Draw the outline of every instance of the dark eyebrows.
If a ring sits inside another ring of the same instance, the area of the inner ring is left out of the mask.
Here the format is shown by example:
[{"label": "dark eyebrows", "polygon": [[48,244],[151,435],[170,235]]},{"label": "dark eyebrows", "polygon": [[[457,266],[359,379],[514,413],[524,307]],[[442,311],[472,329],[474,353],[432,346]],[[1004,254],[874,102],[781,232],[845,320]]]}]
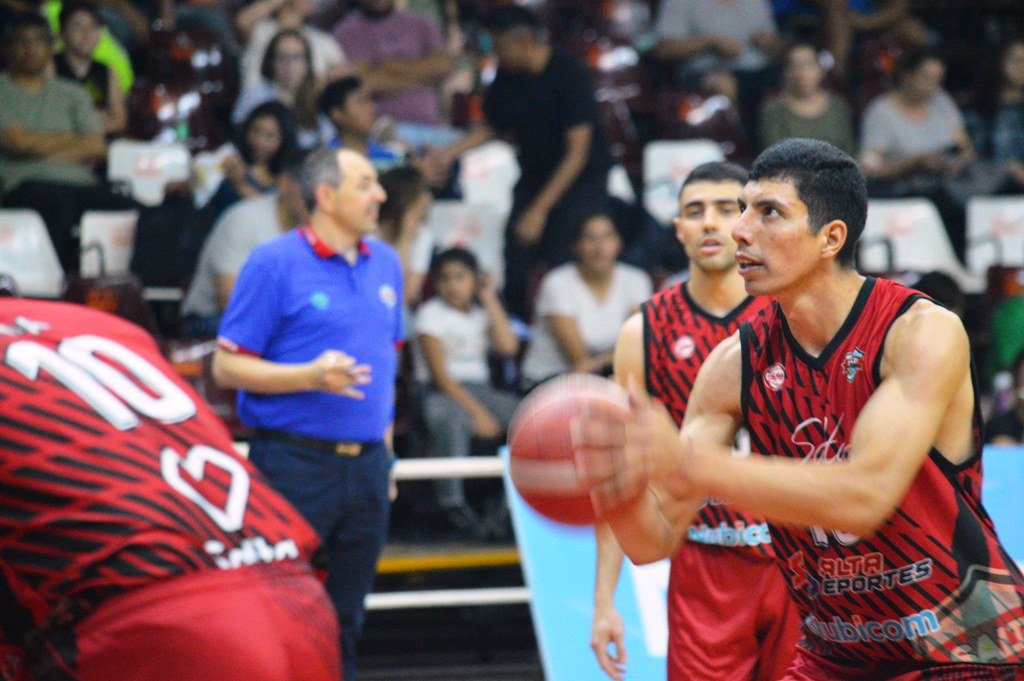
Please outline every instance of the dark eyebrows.
[{"label": "dark eyebrows", "polygon": [[696,200],[688,202],[682,206],[682,210],[686,211],[692,208],[702,207],[706,204],[722,207],[725,206],[731,207],[736,205],[740,201],[737,199],[718,199],[708,202],[701,200]]}]

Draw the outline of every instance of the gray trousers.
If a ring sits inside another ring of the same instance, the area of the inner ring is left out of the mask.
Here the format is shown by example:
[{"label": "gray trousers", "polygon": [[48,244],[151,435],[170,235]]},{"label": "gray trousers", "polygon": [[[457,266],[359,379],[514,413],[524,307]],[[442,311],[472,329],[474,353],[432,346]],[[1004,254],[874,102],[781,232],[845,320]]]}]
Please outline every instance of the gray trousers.
[{"label": "gray trousers", "polygon": [[[465,457],[470,455],[473,435],[473,421],[469,413],[451,397],[431,386],[424,386],[423,415],[426,424],[432,457]],[[516,394],[495,388],[488,384],[463,384],[463,388],[472,394],[495,418],[504,428],[508,427],[519,398]],[[439,503],[445,507],[458,506],[466,504],[462,478],[437,480],[436,486]]]}]

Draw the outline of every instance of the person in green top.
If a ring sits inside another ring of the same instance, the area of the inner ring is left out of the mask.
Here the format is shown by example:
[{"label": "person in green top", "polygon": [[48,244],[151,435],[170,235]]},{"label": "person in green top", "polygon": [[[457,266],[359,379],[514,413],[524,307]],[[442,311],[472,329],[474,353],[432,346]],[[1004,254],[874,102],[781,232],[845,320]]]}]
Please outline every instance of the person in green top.
[{"label": "person in green top", "polygon": [[786,138],[810,138],[828,142],[851,154],[856,154],[853,117],[850,107],[840,96],[825,89],[823,85],[825,73],[815,48],[808,44],[798,43],[788,49],[784,58],[783,87],[781,93],[769,99],[763,107],[758,125],[759,141],[764,149]]},{"label": "person in green top", "polygon": [[[92,55],[93,60],[110,68],[117,76],[122,87],[125,92],[129,91],[134,81],[134,73],[128,53],[114,38],[106,27],[102,27],[100,35],[100,39]],[[59,18],[63,5],[63,0],[47,0],[42,7],[54,35],[59,35],[61,26]]]}]

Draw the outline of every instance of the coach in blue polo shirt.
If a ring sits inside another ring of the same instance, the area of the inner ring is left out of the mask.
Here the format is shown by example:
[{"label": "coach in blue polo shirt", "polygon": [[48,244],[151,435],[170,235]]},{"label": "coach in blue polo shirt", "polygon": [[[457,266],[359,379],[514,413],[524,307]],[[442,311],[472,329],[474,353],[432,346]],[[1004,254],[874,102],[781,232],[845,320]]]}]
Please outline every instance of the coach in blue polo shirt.
[{"label": "coach in blue polo shirt", "polygon": [[339,614],[345,681],[355,679],[355,651],[364,618],[364,600],[373,583],[375,568],[386,537],[390,503],[394,496],[390,441],[398,351],[403,338],[401,305],[402,277],[399,257],[387,243],[366,236],[376,228],[379,205],[387,198],[367,158],[351,150],[319,150],[311,154],[302,168],[302,191],[311,211],[310,223],[256,248],[240,272],[220,328],[220,346],[214,358],[214,376],[221,385],[239,389],[239,417],[256,431],[250,445],[250,459],[310,522],[322,538],[328,561],[326,587]]}]

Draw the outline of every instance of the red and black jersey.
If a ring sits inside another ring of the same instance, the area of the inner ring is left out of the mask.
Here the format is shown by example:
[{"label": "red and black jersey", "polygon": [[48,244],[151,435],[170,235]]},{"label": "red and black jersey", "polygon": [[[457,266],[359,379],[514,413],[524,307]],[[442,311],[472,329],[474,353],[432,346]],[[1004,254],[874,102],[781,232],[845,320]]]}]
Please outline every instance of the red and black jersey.
[{"label": "red and black jersey", "polygon": [[275,493],[250,464],[235,453],[227,428],[163,359],[156,344],[143,330],[117,318],[76,305],[0,298],[0,639],[22,645],[47,636],[50,629],[74,623],[108,598],[174,575],[268,563],[307,563],[318,542],[314,531],[282,497]]},{"label": "red and black jersey", "polygon": [[[641,306],[644,324],[644,344],[647,391],[664,403],[677,424],[682,424],[690,394],[700,368],[712,350],[722,341],[737,331],[743,322],[754,318],[770,306],[770,299],[748,297],[726,316],[718,317],[709,314],[693,301],[684,282],[658,292]],[[708,499],[687,530],[688,541],[734,547],[750,547],[767,554],[771,539],[766,522],[744,514],[722,501]]]},{"label": "red and black jersey", "polygon": [[[998,542],[993,524],[981,504],[980,410],[975,406],[975,456],[956,466],[933,448],[903,500],[874,536],[865,540],[844,532],[772,525],[773,546],[793,596],[803,612],[805,637],[802,645],[834,662],[862,669],[899,669],[949,663],[1024,663],[1024,579]],[[842,328],[818,357],[809,356],[796,342],[777,303],[768,314],[743,325],[740,335],[743,361],[742,407],[753,449],[765,454],[825,464],[844,460],[849,455],[850,437],[858,415],[880,383],[880,368],[886,336],[892,323],[923,296],[892,281],[868,278]]]}]

